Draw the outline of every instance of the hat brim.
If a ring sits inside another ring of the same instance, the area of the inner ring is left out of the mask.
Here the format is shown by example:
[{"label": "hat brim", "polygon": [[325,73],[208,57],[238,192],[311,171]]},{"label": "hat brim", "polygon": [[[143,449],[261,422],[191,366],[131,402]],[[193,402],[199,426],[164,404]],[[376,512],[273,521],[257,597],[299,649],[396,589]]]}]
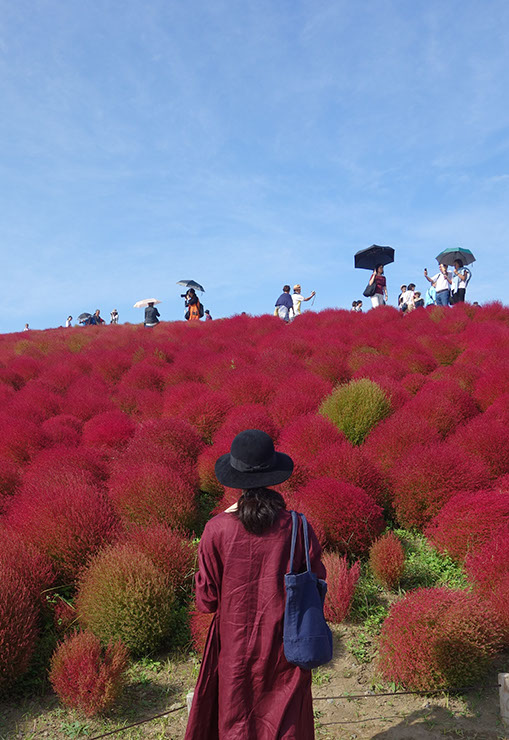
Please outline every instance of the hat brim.
[{"label": "hat brim", "polygon": [[291,476],[294,466],[293,460],[287,455],[283,453],[275,452],[275,462],[270,470],[251,472],[241,472],[232,467],[230,463],[230,453],[221,456],[215,463],[215,474],[220,483],[230,488],[242,489],[246,489],[277,485],[284,482]]}]

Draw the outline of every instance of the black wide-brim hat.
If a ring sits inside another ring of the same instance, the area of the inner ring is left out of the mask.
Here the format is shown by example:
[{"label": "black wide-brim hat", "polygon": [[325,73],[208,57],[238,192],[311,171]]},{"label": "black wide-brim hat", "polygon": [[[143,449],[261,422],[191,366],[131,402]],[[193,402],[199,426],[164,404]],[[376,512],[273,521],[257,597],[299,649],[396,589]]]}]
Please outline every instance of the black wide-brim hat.
[{"label": "black wide-brim hat", "polygon": [[282,483],[291,476],[294,466],[292,459],[288,455],[275,451],[273,442],[270,436],[261,430],[251,429],[239,433],[232,442],[230,453],[223,455],[215,462],[215,474],[220,483],[231,488],[246,489],[270,486]]}]

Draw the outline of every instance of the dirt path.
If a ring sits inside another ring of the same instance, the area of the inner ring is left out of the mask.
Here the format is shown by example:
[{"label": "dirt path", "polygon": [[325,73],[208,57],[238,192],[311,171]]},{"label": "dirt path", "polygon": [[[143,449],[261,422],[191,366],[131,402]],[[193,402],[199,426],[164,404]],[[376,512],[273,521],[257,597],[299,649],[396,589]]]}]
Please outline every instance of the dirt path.
[{"label": "dirt path", "polygon": [[[357,626],[345,626],[335,633],[335,657],[332,663],[314,673],[313,688],[317,740],[443,740],[447,738],[463,738],[467,740],[507,740],[509,733],[505,732],[500,722],[498,692],[494,686],[499,671],[506,671],[509,665],[509,654],[501,655],[486,680],[486,688],[455,697],[441,695],[434,697],[407,695],[403,696],[337,699],[332,697],[369,693],[373,689],[378,693],[392,689],[377,683],[373,661],[374,645],[367,641]],[[156,715],[182,703],[188,690],[195,684],[197,670],[196,658],[188,658],[178,661],[161,658],[136,664],[130,674],[130,680],[121,705],[106,719],[86,720],[60,706],[53,695],[0,704],[0,740],[24,739],[67,740],[74,738],[89,738]],[[180,740],[184,737],[187,714],[186,710],[179,710],[166,717],[111,736],[120,740],[159,739]]]}]

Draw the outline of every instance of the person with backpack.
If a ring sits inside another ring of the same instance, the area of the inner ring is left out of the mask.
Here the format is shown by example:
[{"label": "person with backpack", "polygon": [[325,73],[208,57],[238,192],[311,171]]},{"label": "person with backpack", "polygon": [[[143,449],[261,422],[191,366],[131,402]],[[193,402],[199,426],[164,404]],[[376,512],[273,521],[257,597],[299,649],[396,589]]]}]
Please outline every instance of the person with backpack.
[{"label": "person with backpack", "polygon": [[[209,631],[189,717],[185,740],[217,740],[221,738],[311,740],[315,737],[311,688],[311,671],[289,662],[285,656],[283,630],[285,607],[285,574],[289,573],[292,538],[292,517],[281,494],[271,488],[287,480],[293,472],[293,461],[289,456],[275,450],[271,437],[261,430],[251,429],[239,433],[232,442],[230,452],[216,460],[215,471],[217,479],[230,489],[238,489],[240,496],[237,502],[208,521],[203,532],[198,549],[198,572],[195,578],[196,608],[201,612],[215,614]],[[326,578],[320,545],[312,528],[308,525],[311,570],[320,579]],[[300,573],[306,570],[303,524],[299,522],[292,571]]]},{"label": "person with backpack", "polygon": [[280,295],[275,304],[275,310],[274,314],[280,318],[285,322],[288,323],[290,319],[290,313],[293,309],[293,303],[292,299],[290,295],[290,285],[284,285],[282,294]]},{"label": "person with backpack", "polygon": [[459,259],[454,262],[454,266],[452,284],[452,288],[451,303],[454,304],[462,302],[465,302],[466,288],[471,277],[471,271],[466,267],[464,267],[462,260]]},{"label": "person with backpack", "polygon": [[190,287],[185,296],[185,306],[187,309],[185,316],[185,319],[190,321],[193,320],[198,320],[204,316],[204,309],[194,289]]}]

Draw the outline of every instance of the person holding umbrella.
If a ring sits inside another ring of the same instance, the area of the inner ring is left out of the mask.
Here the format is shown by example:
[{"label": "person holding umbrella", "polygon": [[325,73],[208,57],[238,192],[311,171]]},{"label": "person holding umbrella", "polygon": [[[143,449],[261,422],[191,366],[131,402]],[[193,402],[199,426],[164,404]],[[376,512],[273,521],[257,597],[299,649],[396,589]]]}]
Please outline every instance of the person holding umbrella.
[{"label": "person holding umbrella", "polygon": [[388,301],[388,294],[386,284],[386,279],[384,275],[384,268],[383,264],[377,264],[369,281],[369,285],[375,284],[375,293],[371,297],[372,304],[373,308],[383,305]]},{"label": "person holding umbrella", "polygon": [[144,326],[148,328],[152,328],[156,326],[159,322],[160,313],[159,313],[158,309],[154,306],[154,302],[149,302],[145,310],[144,322]]},{"label": "person holding umbrella", "polygon": [[203,315],[203,309],[198,297],[196,293],[194,288],[189,288],[185,296],[185,306],[187,309],[185,316],[185,319],[190,321],[193,320],[199,320]]},{"label": "person holding umbrella", "polygon": [[454,304],[462,302],[465,302],[466,288],[471,276],[471,272],[466,266],[465,268],[463,262],[460,258],[454,261],[454,262],[451,302]]}]

